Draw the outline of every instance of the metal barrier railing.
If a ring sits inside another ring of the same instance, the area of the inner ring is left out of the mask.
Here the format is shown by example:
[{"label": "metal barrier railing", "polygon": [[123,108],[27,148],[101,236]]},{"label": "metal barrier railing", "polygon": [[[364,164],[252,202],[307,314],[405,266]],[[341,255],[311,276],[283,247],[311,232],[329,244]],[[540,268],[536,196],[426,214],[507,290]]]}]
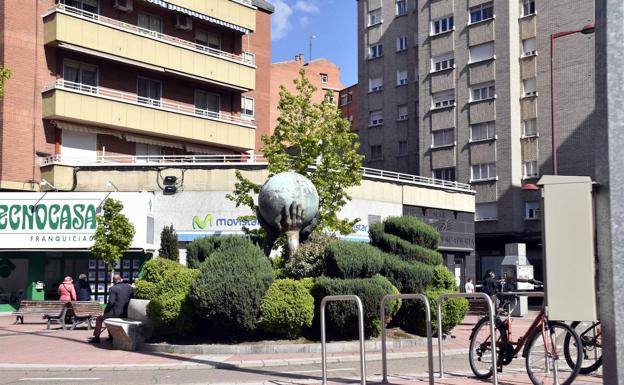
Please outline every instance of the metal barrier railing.
[{"label": "metal barrier railing", "polygon": [[355,301],[358,308],[358,324],[359,332],[360,354],[360,361],[361,383],[362,385],[366,385],[365,349],[364,346],[364,317],[362,301],[357,295],[335,295],[333,296],[327,296],[322,299],[320,311],[321,323],[322,370],[322,384],[327,385],[327,360],[326,356],[327,352],[326,345],[325,309],[327,302],[336,301]]},{"label": "metal barrier railing", "polygon": [[442,304],[445,299],[452,298],[469,298],[476,299],[480,298],[485,300],[488,306],[490,321],[490,330],[492,345],[492,376],[494,385],[498,385],[497,365],[496,342],[495,310],[492,300],[486,293],[479,292],[481,293],[453,293],[443,294],[438,298],[437,303],[438,338],[440,378],[444,378],[444,368],[443,345],[442,320]]},{"label": "metal barrier railing", "polygon": [[386,339],[385,305],[387,301],[395,299],[416,299],[424,302],[426,310],[426,324],[428,360],[429,382],[430,385],[434,384],[433,354],[432,345],[431,320],[431,313],[429,299],[423,294],[398,294],[394,295],[390,294],[383,297],[380,307],[381,328],[382,350],[382,368],[383,376],[382,383],[388,383],[387,374],[387,362]]}]

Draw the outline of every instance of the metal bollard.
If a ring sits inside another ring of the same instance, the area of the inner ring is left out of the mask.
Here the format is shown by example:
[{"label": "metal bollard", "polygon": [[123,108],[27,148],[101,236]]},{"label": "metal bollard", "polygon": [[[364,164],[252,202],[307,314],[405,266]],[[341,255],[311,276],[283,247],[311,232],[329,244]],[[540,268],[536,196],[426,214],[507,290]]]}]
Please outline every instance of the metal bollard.
[{"label": "metal bollard", "polygon": [[355,295],[337,295],[335,296],[327,296],[322,299],[320,312],[321,322],[322,366],[322,384],[327,385],[327,374],[326,341],[325,310],[326,302],[337,301],[355,301],[358,307],[358,321],[360,349],[360,360],[361,382],[362,385],[366,385],[366,377],[364,337],[364,321],[363,306],[360,298]]},{"label": "metal bollard", "polygon": [[387,376],[387,359],[385,315],[385,305],[388,300],[399,299],[417,299],[424,302],[426,309],[427,340],[428,358],[429,382],[430,385],[434,385],[432,341],[430,304],[428,298],[423,294],[399,294],[395,295],[387,295],[383,297],[380,307],[380,314],[382,330],[381,329],[382,347],[382,366],[383,376],[382,383],[388,383]]}]

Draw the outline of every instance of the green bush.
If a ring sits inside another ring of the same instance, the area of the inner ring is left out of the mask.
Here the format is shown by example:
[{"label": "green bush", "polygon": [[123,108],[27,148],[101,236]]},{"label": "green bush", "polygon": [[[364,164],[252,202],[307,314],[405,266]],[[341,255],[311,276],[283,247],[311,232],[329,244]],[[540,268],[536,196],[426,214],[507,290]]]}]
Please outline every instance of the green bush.
[{"label": "green bush", "polygon": [[337,278],[369,278],[378,273],[382,270],[386,256],[383,252],[369,244],[338,240],[329,244],[325,252],[325,275]]},{"label": "green bush", "polygon": [[297,279],[308,277],[318,277],[323,273],[324,267],[324,254],[326,248],[334,238],[319,231],[315,231],[311,235],[307,242],[300,245],[299,249],[289,258],[285,265],[285,269],[288,276]]},{"label": "green bush", "polygon": [[311,327],[314,314],[314,299],[309,292],[309,290],[303,282],[290,279],[277,280],[269,287],[262,300],[260,308],[261,320],[261,324],[264,330],[270,333],[281,335],[287,338],[292,339],[300,337],[303,327]]},{"label": "green bush", "polygon": [[403,216],[399,217],[389,217],[384,222],[384,232],[395,235],[413,244],[415,244],[428,249],[437,250],[440,242],[440,236],[438,231],[431,226],[426,224],[416,217],[410,216]]},{"label": "green bush", "polygon": [[244,245],[249,244],[249,238],[242,236],[212,236],[208,237],[198,238],[188,244],[187,249],[187,265],[191,268],[199,268],[201,263],[205,261],[211,254],[222,248],[231,247],[235,247],[239,245]]},{"label": "green bush", "polygon": [[384,232],[384,225],[380,223],[369,226],[369,233],[372,244],[377,247],[386,252],[396,254],[406,261],[417,261],[433,265],[437,265],[443,263],[442,255],[438,252],[409,242],[395,235]]},{"label": "green bush", "polygon": [[401,293],[420,293],[430,286],[433,280],[433,269],[431,266],[417,262],[407,262],[394,255],[387,254],[381,274],[393,283]]},{"label": "green bush", "polygon": [[193,330],[193,309],[188,297],[190,289],[198,275],[198,270],[189,269],[176,262],[162,258],[155,258],[145,264],[143,278],[135,282],[135,298],[151,300],[147,307],[147,314],[161,334],[168,334],[172,332],[181,335],[188,335]]},{"label": "green bush", "polygon": [[190,295],[197,315],[208,321],[212,332],[216,335],[223,336],[233,336],[253,332],[258,324],[261,300],[266,291],[274,280],[274,273],[269,259],[264,256],[263,251],[249,240],[244,238],[239,239],[245,239],[245,243],[239,242],[233,243],[227,247],[221,247],[201,264],[200,275],[193,286]]},{"label": "green bush", "polygon": [[455,277],[451,271],[443,265],[439,265],[434,267],[433,271],[433,275],[432,288],[441,289],[447,290],[452,292],[456,292],[457,290],[456,280]]},{"label": "green bush", "polygon": [[[423,336],[426,336],[426,328],[425,307],[421,301],[406,301],[403,305],[397,317],[400,321],[401,326],[405,331]],[[451,298],[444,301],[442,307],[442,325],[444,334],[450,332],[457,324],[461,323],[468,311],[468,301],[463,298]],[[437,289],[433,289],[424,291],[430,302],[431,306],[432,334],[436,336],[437,330],[437,300],[440,295],[444,293],[454,292],[453,291]]]},{"label": "green bush", "polygon": [[[317,279],[311,291],[315,304],[315,316],[313,330],[320,331],[320,305],[323,298],[330,295],[358,295],[363,303],[365,336],[375,336],[379,335],[381,327],[379,316],[379,306],[384,295],[398,292],[396,288],[384,277],[377,275],[372,278],[362,279],[334,279],[323,277]],[[325,313],[327,337],[331,339],[352,339],[358,337],[358,314],[355,302],[351,301],[328,302]],[[389,302],[386,306],[386,313],[389,319],[393,317],[400,306],[400,302],[396,300]]]}]

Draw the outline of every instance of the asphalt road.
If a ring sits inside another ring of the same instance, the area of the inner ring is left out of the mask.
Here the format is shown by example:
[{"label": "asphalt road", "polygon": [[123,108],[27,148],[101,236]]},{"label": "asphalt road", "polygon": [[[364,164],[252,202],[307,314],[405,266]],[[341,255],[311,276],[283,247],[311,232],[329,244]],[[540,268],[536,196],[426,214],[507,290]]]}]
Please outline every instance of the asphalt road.
[{"label": "asphalt road", "polygon": [[[317,383],[321,381],[321,374],[320,365],[289,366],[260,368],[206,369],[169,370],[130,370],[56,371],[2,371],[0,378],[0,385],[16,384],[22,385],[57,384],[104,384],[108,385],[181,384],[210,384],[259,383],[273,381],[277,384],[282,383]],[[389,374],[396,376],[424,376],[427,370],[427,360],[423,358],[394,359],[388,362]],[[359,362],[328,364],[328,380],[350,382],[359,378]],[[466,372],[470,371],[466,356],[448,356],[445,362],[445,369],[452,372]],[[367,363],[367,378],[380,377],[382,372],[380,360]],[[517,366],[522,367],[523,361],[519,360]]]}]

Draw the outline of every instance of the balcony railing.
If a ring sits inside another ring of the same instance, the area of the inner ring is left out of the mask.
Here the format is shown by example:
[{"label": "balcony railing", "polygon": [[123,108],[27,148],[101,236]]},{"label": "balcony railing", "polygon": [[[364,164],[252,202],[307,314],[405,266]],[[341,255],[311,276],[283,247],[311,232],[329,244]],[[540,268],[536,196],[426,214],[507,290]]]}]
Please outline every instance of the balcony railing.
[{"label": "balcony railing", "polygon": [[70,82],[63,79],[58,79],[45,87],[43,91],[44,92],[56,89],[92,96],[125,103],[177,113],[233,124],[240,125],[251,128],[256,128],[252,120],[248,118],[235,116],[221,112],[215,112],[197,108],[192,106],[174,103],[140,96],[136,94],[122,92],[106,88],[87,85],[79,83]]},{"label": "balcony railing", "polygon": [[245,52],[241,55],[237,55],[178,38],[140,27],[79,9],[59,3],[50,9],[44,16],[55,12],[59,12],[67,14],[106,26],[132,33],[141,35],[141,36],[195,51],[199,53],[214,56],[241,64],[251,66],[255,66],[255,56],[253,53]]},{"label": "balcony railing", "polygon": [[[58,155],[40,158],[40,166],[60,165],[88,167],[89,166],[132,167],[153,165],[174,167],[183,165],[210,166],[226,165],[231,166],[268,166],[268,160],[261,154],[253,155],[243,154],[241,155],[180,155],[118,156],[98,155],[91,158],[74,158]],[[453,190],[468,193],[474,193],[470,185],[462,183],[430,178],[402,173],[362,167],[360,171],[363,177],[367,178],[427,187],[435,187],[448,190]]]}]

